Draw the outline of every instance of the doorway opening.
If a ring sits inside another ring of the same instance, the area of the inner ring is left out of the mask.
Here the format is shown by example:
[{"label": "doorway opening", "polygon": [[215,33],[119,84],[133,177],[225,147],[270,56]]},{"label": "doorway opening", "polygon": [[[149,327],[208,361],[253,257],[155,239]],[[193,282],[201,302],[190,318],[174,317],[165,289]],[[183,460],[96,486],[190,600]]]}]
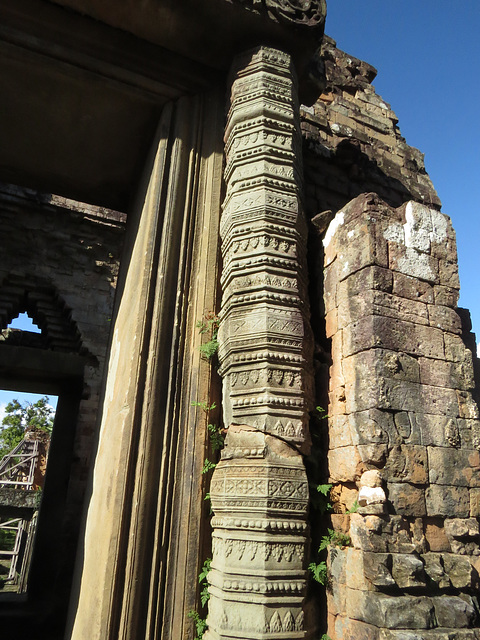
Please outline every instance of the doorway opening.
[{"label": "doorway opening", "polygon": [[26,593],[28,578],[39,513],[41,506],[51,440],[58,397],[0,389],[0,593]]}]

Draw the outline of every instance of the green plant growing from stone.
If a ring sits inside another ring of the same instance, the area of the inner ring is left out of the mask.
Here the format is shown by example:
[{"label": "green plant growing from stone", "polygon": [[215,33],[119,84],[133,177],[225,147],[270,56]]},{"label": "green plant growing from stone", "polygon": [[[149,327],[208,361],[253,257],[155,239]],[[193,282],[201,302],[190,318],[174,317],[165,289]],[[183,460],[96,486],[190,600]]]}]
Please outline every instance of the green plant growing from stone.
[{"label": "green plant growing from stone", "polygon": [[316,413],[315,415],[318,420],[322,420],[330,418],[329,417],[329,416],[324,408],[320,406],[316,406],[315,411],[316,409]]},{"label": "green plant growing from stone", "polygon": [[[211,558],[207,558],[204,563],[198,577],[198,581],[200,585],[200,600],[202,609],[205,608],[210,596],[208,589],[208,582],[207,577],[212,560]],[[221,428],[217,425],[213,423],[208,423],[207,429],[211,450],[215,453],[224,447],[224,438]],[[202,640],[204,634],[207,629],[207,621],[197,611],[191,610],[187,615],[195,622],[196,635],[195,640]],[[218,319],[212,317],[196,325],[200,327],[202,333],[209,331],[216,342],[216,331],[218,331]],[[208,415],[213,410],[217,407],[215,402],[212,403],[195,401],[192,406],[198,407]],[[206,458],[203,463],[202,474],[207,474],[216,467],[215,463]],[[208,491],[203,500],[210,500],[210,493]],[[213,356],[219,343],[211,355]],[[216,320],[216,326],[212,323]],[[204,349],[201,353],[205,355]]]},{"label": "green plant growing from stone", "polygon": [[[310,478],[309,482],[310,504],[312,510],[317,518],[324,515],[332,510],[332,505],[330,499],[330,492],[332,488],[332,484],[326,483],[318,483],[318,479],[322,478],[323,472],[318,463],[318,458],[323,451],[321,437],[314,429],[312,433],[312,438],[313,442],[312,453],[308,461],[307,470]],[[323,586],[326,586],[328,582],[328,574],[326,561],[319,557],[320,550],[318,550],[308,567],[313,580]],[[317,406],[311,415],[318,424],[328,417],[327,413],[321,406]]]},{"label": "green plant growing from stone", "polygon": [[356,501],[356,498],[350,509],[346,510],[346,514],[352,514],[358,512],[358,510],[360,506],[357,499]]},{"label": "green plant growing from stone", "polygon": [[204,608],[209,599],[210,595],[208,591],[208,583],[207,576],[211,569],[212,558],[207,558],[204,563],[201,571],[198,577],[199,584],[201,585],[201,590],[200,595],[201,599],[201,603]]},{"label": "green plant growing from stone", "polygon": [[351,540],[349,536],[340,532],[335,531],[331,529],[327,529],[327,535],[322,537],[321,542],[319,548],[319,553],[326,549],[329,546],[335,546],[343,548],[344,547],[351,546]]},{"label": "green plant growing from stone", "polygon": [[216,463],[211,462],[207,457],[204,461],[203,467],[202,470],[202,474],[206,474],[210,471],[216,468]]},{"label": "green plant growing from stone", "polygon": [[[329,546],[346,547],[351,545],[351,541],[349,536],[340,532],[337,532],[331,529],[327,529],[327,535],[323,536],[318,550],[318,554],[322,554]],[[326,561],[322,560],[318,562],[311,562],[308,567],[308,568],[311,573],[314,580],[323,586],[326,586],[328,582],[328,574]]]},{"label": "green plant growing from stone", "polygon": [[[328,483],[318,484],[311,479],[309,483],[311,507],[321,515],[322,515],[332,510],[332,505],[330,502],[330,491],[333,485]],[[321,421],[328,418],[327,411],[320,406],[317,406],[312,414],[315,418],[317,420]],[[318,477],[317,465],[315,462],[315,457],[313,453],[309,461],[314,461],[314,465],[310,464],[311,468],[313,465],[313,474],[310,469],[310,477]],[[318,439],[318,434],[312,433],[312,439],[317,449],[321,450],[321,444],[315,444]]]},{"label": "green plant growing from stone", "polygon": [[[212,451],[216,452],[222,449],[224,445],[224,437],[220,427],[212,422],[207,425],[207,430]],[[212,410],[216,408],[216,403],[209,404],[206,402],[193,402],[191,406],[196,406],[202,409],[207,415]],[[216,463],[213,462],[206,458],[203,465],[202,474],[205,474],[212,470],[216,467]]]},{"label": "green plant growing from stone", "polygon": [[212,410],[216,408],[216,403],[214,402],[211,404],[206,403],[208,402],[203,402],[195,401],[191,403],[191,406],[201,408],[203,411],[207,413]]},{"label": "green plant growing from stone", "polygon": [[199,349],[203,357],[208,360],[211,360],[217,352],[219,344],[217,339],[219,324],[219,318],[214,312],[210,312],[197,322],[197,327],[202,335],[207,335],[210,339],[201,345],[200,345]]},{"label": "green plant growing from stone", "polygon": [[308,565],[308,569],[312,574],[313,579],[324,587],[327,584],[328,576],[327,570],[327,566],[325,561],[321,561],[317,563],[312,562]]},{"label": "green plant growing from stone", "polygon": [[219,426],[215,424],[208,424],[207,427],[208,432],[211,445],[213,451],[218,451],[222,449],[224,445],[224,437]]},{"label": "green plant growing from stone", "polygon": [[194,620],[195,625],[196,629],[196,635],[195,640],[202,640],[204,634],[207,628],[206,619],[201,618],[197,611],[192,610],[188,613],[188,617]]},{"label": "green plant growing from stone", "polygon": [[310,500],[312,508],[319,512],[320,515],[323,515],[328,512],[332,510],[332,505],[330,501],[330,491],[333,485],[329,484],[320,484],[310,483]]},{"label": "green plant growing from stone", "polygon": [[[201,588],[200,597],[202,608],[204,608],[208,601],[210,596],[208,589],[208,581],[207,577],[211,567],[212,558],[207,558],[204,563],[198,577],[198,581]],[[202,640],[204,634],[207,628],[206,618],[202,618],[198,612],[192,609],[188,614],[188,617],[194,620],[197,634],[195,640]]]}]

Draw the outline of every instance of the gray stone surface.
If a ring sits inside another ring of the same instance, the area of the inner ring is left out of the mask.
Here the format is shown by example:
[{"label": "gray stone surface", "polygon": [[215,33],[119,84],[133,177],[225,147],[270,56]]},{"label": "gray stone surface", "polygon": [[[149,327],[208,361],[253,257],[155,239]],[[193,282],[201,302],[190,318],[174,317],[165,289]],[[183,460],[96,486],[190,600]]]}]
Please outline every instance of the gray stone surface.
[{"label": "gray stone surface", "polygon": [[425,585],[426,579],[424,568],[424,564],[420,558],[414,555],[400,554],[393,554],[392,575],[398,587],[402,589],[417,587],[422,587]]},{"label": "gray stone surface", "polygon": [[451,584],[450,580],[445,572],[443,562],[443,556],[438,553],[428,553],[423,555],[422,554],[422,559],[425,563],[425,572],[430,580],[431,580],[440,588],[448,588]]},{"label": "gray stone surface", "polygon": [[426,493],[426,502],[427,514],[430,516],[461,517],[468,517],[470,512],[470,501],[468,487],[452,487],[445,485],[434,485],[427,488]]},{"label": "gray stone surface", "polygon": [[435,615],[439,626],[455,629],[471,627],[477,620],[477,614],[472,599],[465,595],[461,597],[455,596],[444,596],[434,598]]},{"label": "gray stone surface", "polygon": [[[411,202],[393,211],[374,194],[363,194],[342,208],[328,228],[325,240],[327,330],[333,344],[328,415],[332,416],[333,438],[328,456],[330,481],[346,486],[357,485],[359,508],[350,518],[350,536],[356,553],[351,572],[347,568],[344,598],[347,616],[337,611],[335,616],[338,638],[368,637],[413,639],[470,637],[459,630],[478,624],[469,593],[476,586],[476,559],[480,553],[478,516],[480,512],[480,473],[478,409],[471,392],[474,386],[472,359],[461,337],[461,319],[455,308],[457,292],[454,237],[448,217],[422,204]],[[367,473],[380,473],[385,480],[387,501],[383,504],[374,493],[380,489],[363,483]],[[331,496],[342,496],[342,490],[335,486]],[[387,244],[388,270],[385,266],[385,240]],[[342,438],[340,424],[348,432]],[[361,248],[354,240],[362,238]]]},{"label": "gray stone surface", "polygon": [[395,585],[395,580],[392,576],[392,554],[374,553],[365,553],[363,556],[363,563],[365,578],[377,588],[391,587]]},{"label": "gray stone surface", "polygon": [[473,586],[473,575],[474,571],[468,557],[451,554],[443,554],[442,558],[445,571],[453,586],[457,589],[465,589]]},{"label": "gray stone surface", "polygon": [[432,599],[425,597],[401,596],[392,596],[370,592],[359,592],[352,597],[352,603],[347,602],[347,612],[349,616],[374,625],[380,628],[393,629],[432,629],[435,625],[435,613]]}]

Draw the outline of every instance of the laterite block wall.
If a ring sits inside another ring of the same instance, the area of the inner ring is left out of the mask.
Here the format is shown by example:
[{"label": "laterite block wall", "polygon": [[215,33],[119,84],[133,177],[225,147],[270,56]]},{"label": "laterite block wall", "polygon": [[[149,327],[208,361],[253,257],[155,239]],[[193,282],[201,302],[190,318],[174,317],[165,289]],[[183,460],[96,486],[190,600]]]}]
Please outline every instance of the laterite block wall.
[{"label": "laterite block wall", "polygon": [[[328,634],[335,640],[419,640],[425,638],[467,640],[479,637],[476,593],[479,579],[480,414],[472,392],[475,386],[472,353],[464,344],[461,318],[456,309],[459,286],[454,235],[449,217],[426,205],[409,202],[395,210],[373,194],[363,194],[338,211],[324,236],[326,328],[332,345],[329,394],[329,472],[335,498],[333,527],[350,535],[351,546],[329,549]],[[360,507],[354,513],[345,514],[358,500]]]}]

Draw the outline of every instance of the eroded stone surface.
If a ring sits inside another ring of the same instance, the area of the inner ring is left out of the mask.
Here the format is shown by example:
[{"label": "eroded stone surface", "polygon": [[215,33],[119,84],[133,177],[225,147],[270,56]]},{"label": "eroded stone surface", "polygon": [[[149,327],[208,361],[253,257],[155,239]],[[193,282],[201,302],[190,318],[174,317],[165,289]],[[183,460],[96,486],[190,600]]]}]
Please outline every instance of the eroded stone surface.
[{"label": "eroded stone surface", "polygon": [[[468,629],[479,624],[473,598],[477,580],[477,560],[480,554],[479,495],[478,408],[471,391],[474,387],[472,355],[462,339],[462,320],[456,309],[456,250],[449,218],[433,208],[413,202],[393,210],[373,194],[365,194],[348,203],[335,218],[325,236],[325,305],[331,320],[327,327],[333,345],[328,414],[333,433],[328,454],[330,481],[336,485],[357,483],[359,510],[350,516],[349,534],[356,555],[347,560],[345,586],[337,585],[337,602],[345,601],[345,612],[338,610],[328,628],[335,630],[337,639],[352,638],[356,630],[367,637],[424,638],[463,637],[460,631],[450,634],[449,629]],[[381,479],[385,480],[385,511],[378,511],[383,491]],[[331,495],[334,500],[343,493],[336,486]],[[391,636],[379,632],[387,628]]]}]

